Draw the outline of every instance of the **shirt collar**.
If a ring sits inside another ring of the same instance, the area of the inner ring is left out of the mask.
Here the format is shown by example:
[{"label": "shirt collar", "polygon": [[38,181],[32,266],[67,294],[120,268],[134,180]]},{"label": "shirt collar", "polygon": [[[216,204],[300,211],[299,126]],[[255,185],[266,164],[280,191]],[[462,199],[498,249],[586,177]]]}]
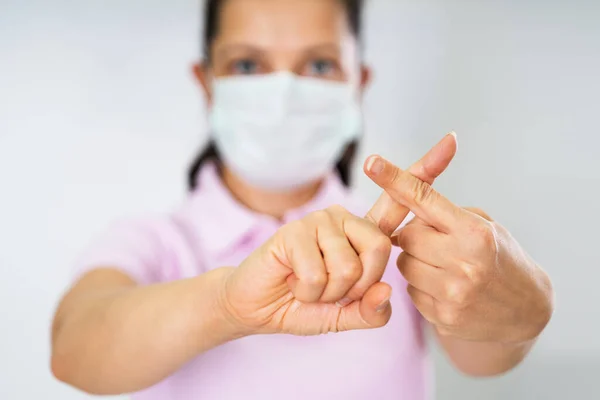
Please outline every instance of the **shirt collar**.
[{"label": "shirt collar", "polygon": [[197,187],[192,195],[192,205],[194,218],[204,249],[213,254],[223,254],[233,249],[244,241],[258,229],[267,226],[278,227],[283,223],[287,223],[301,218],[311,212],[326,208],[332,204],[341,203],[347,196],[349,191],[343,184],[337,174],[332,172],[325,179],[319,190],[312,200],[298,208],[288,211],[281,222],[270,216],[252,211],[237,201],[222,182],[217,166],[214,162],[206,162],[200,170],[197,177]]}]

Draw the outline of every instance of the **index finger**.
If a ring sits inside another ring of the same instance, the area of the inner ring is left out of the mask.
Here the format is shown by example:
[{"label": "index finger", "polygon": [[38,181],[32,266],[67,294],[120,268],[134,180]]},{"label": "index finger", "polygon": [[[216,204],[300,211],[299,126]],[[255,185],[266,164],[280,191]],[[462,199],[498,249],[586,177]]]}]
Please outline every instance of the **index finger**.
[{"label": "index finger", "polygon": [[[436,178],[444,172],[456,154],[457,146],[456,134],[452,132],[447,135],[418,161],[409,168],[408,172],[417,178],[430,185],[433,183]],[[384,190],[382,194],[367,214],[366,218],[377,225],[385,235],[390,236],[400,225],[405,219],[410,211],[410,209],[392,198],[388,192]],[[368,158],[365,164],[365,173],[373,179],[373,174],[371,168],[376,156],[373,156]]]},{"label": "index finger", "polygon": [[388,161],[379,156],[375,156],[371,173],[371,179],[389,194],[391,199],[402,205],[430,225],[442,232],[449,233],[455,226],[461,226],[460,220],[464,218],[472,218],[475,214],[470,213],[455,205],[449,200],[435,190],[427,183],[417,178],[407,171],[403,171]]}]

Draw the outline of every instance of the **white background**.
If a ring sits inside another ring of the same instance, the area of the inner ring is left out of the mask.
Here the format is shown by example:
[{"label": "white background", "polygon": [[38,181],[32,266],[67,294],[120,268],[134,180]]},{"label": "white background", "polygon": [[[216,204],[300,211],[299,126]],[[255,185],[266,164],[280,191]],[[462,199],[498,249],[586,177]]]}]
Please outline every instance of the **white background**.
[{"label": "white background", "polygon": [[[600,398],[598,387],[594,382],[600,372],[600,299],[598,263],[600,159],[600,5],[597,1],[509,0],[502,1],[371,0],[367,19],[367,59],[375,67],[375,81],[367,100],[368,132],[361,155],[377,151],[406,167],[450,129],[458,131],[460,146],[457,159],[436,187],[457,203],[482,207],[505,225],[552,275],[557,295],[556,315],[529,360],[509,376],[494,380],[474,381],[457,375],[436,351],[438,399],[533,399]],[[105,0],[72,1],[0,0],[0,377],[0,399],[86,399],[84,395],[54,381],[49,372],[49,324],[59,295],[68,283],[72,260],[91,238],[116,217],[152,210],[168,210],[185,194],[184,169],[204,137],[203,101],[188,69],[199,53],[200,11],[198,0]],[[356,183],[367,198],[374,199],[379,191],[359,174]]]}]

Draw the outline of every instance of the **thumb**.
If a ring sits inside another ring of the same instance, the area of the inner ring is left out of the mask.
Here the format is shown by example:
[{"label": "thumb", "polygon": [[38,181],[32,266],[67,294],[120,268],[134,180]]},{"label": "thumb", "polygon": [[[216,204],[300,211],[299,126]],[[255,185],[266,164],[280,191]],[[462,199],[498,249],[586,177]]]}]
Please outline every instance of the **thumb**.
[{"label": "thumb", "polygon": [[338,326],[339,331],[379,328],[387,324],[391,317],[392,310],[389,301],[392,291],[391,287],[387,284],[383,282],[378,282],[369,288],[360,301],[356,301],[341,309]]}]

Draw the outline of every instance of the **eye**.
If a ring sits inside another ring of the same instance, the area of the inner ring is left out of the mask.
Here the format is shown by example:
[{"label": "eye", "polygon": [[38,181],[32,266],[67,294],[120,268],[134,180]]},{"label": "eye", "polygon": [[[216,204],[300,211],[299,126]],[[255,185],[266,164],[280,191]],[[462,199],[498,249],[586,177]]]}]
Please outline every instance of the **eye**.
[{"label": "eye", "polygon": [[327,77],[331,75],[335,72],[337,64],[330,60],[322,59],[318,59],[310,62],[308,68],[307,75],[311,76],[320,77]]},{"label": "eye", "polygon": [[248,75],[257,73],[258,68],[258,64],[254,60],[248,59],[244,59],[236,61],[232,64],[232,73],[237,74],[244,75]]}]

